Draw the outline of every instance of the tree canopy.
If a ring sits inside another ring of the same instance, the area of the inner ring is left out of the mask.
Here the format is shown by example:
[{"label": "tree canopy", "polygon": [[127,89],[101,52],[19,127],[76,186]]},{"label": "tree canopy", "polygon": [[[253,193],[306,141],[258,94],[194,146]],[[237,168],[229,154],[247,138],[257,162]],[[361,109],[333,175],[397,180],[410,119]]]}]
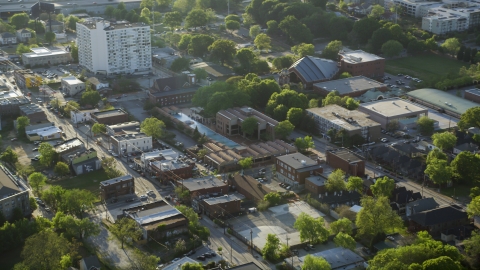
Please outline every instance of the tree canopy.
[{"label": "tree canopy", "polygon": [[465,130],[466,130],[471,127],[475,127],[480,128],[480,107],[477,106],[469,109],[464,113],[461,115],[460,120],[457,125],[460,129]]},{"label": "tree canopy", "polygon": [[257,118],[253,117],[249,117],[245,118],[241,125],[242,131],[246,134],[252,136],[257,129],[258,131],[258,122]]},{"label": "tree canopy", "polygon": [[[478,168],[480,168],[480,157],[478,154],[474,154],[468,151],[464,151],[459,153],[450,164],[453,170],[454,176],[462,183],[468,184],[477,182],[480,180],[480,176],[478,173]],[[448,159],[444,153],[445,157],[444,160]],[[432,150],[429,154],[433,152]]]},{"label": "tree canopy", "polygon": [[340,169],[336,169],[336,170],[329,174],[329,175],[326,182],[326,187],[328,191],[333,192],[338,192],[346,190],[345,173],[345,172]]},{"label": "tree canopy", "polygon": [[115,236],[120,240],[122,249],[124,248],[124,243],[128,240],[132,240],[134,241],[138,239],[142,236],[142,232],[135,221],[133,219],[127,218],[122,218],[118,220],[117,220],[114,225],[111,226],[110,229]]},{"label": "tree canopy", "polygon": [[275,127],[275,132],[277,136],[284,139],[288,137],[294,129],[294,125],[289,122],[291,121],[285,120],[281,122]]},{"label": "tree canopy", "polygon": [[323,217],[314,218],[307,214],[302,211],[296,220],[294,224],[294,228],[300,232],[300,238],[302,242],[307,241],[311,243],[323,242],[327,240],[329,235],[329,231],[325,227],[325,223]]},{"label": "tree canopy", "polygon": [[356,217],[356,221],[355,223],[358,229],[358,234],[361,236],[366,236],[371,238],[381,233],[386,233],[395,229],[403,229],[403,221],[390,206],[390,202],[387,197],[383,196],[376,198],[366,196],[361,199],[361,204],[362,208]]},{"label": "tree canopy", "polygon": [[208,48],[211,53],[212,57],[219,60],[220,61],[223,66],[225,62],[233,60],[234,57],[236,53],[236,45],[233,41],[224,39],[219,39],[215,41]]},{"label": "tree canopy", "polygon": [[152,136],[154,139],[158,139],[162,137],[164,133],[165,126],[164,122],[154,117],[149,117],[151,118],[147,118],[141,123],[140,130],[148,136]]},{"label": "tree canopy", "polygon": [[330,265],[323,257],[319,257],[309,254],[307,254],[301,269],[304,270],[331,270],[331,266]]},{"label": "tree canopy", "polygon": [[218,111],[229,108],[236,107],[241,107],[246,105],[250,105],[250,96],[245,92],[240,90],[234,85],[224,82],[220,82],[218,81],[208,86],[204,86],[198,89],[195,93],[192,99],[192,103],[198,106],[203,107],[206,114],[209,115],[215,115]]},{"label": "tree canopy", "polygon": [[433,144],[437,147],[443,150],[450,149],[451,149],[455,146],[457,139],[457,138],[453,133],[446,131],[442,133],[436,133],[432,135]]},{"label": "tree canopy", "polygon": [[416,121],[419,131],[424,135],[429,135],[433,133],[434,129],[434,125],[435,121],[427,116],[422,116]]},{"label": "tree canopy", "polygon": [[385,176],[376,180],[375,184],[371,185],[370,188],[372,192],[375,197],[390,197],[395,187],[395,183],[393,179],[389,178]]},{"label": "tree canopy", "polygon": [[295,139],[295,145],[299,151],[300,152],[305,152],[309,149],[314,148],[315,146],[314,142],[311,136],[306,136],[303,138],[299,137]]},{"label": "tree canopy", "polygon": [[40,155],[40,163],[45,166],[48,167],[52,166],[53,164],[53,162],[56,156],[56,154],[55,150],[52,145],[47,142],[42,142],[39,147],[38,151]]}]

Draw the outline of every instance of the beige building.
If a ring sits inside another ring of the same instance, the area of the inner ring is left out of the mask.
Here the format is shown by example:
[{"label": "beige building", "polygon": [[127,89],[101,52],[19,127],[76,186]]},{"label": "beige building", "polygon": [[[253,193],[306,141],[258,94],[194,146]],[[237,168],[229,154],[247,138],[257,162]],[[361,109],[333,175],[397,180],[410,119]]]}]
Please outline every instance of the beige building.
[{"label": "beige building", "polygon": [[54,65],[66,63],[72,61],[71,53],[63,50],[51,50],[47,48],[43,47],[39,47],[37,48],[31,48],[32,53],[26,53],[22,54],[22,60],[24,65],[30,65],[31,67],[43,65]]},{"label": "beige building", "polygon": [[249,107],[244,107],[238,108],[232,108],[224,110],[217,112],[216,117],[216,131],[220,133],[220,134],[232,136],[233,135],[244,135],[241,128],[244,120],[249,117],[254,117],[258,122],[258,127],[256,131],[256,135],[258,139],[261,139],[261,135],[264,134],[268,136],[273,140],[275,139],[275,133],[274,129],[279,123],[275,120],[264,114]]},{"label": "beige building", "polygon": [[363,103],[358,107],[358,111],[362,112],[368,115],[370,119],[379,123],[383,129],[387,129],[388,124],[393,121],[398,121],[401,127],[410,125],[415,123],[417,119],[423,116],[428,116],[428,111],[426,108],[422,107],[403,99],[397,98],[391,98],[393,99],[388,99],[373,101],[374,102]]},{"label": "beige building", "polygon": [[317,128],[319,132],[323,133],[326,138],[330,139],[326,132],[332,129],[337,131],[344,130],[347,132],[348,136],[360,135],[367,142],[373,142],[380,138],[381,132],[381,128],[380,124],[370,118],[368,114],[355,110],[351,111],[340,106],[336,105],[329,105],[325,107],[311,108],[306,110],[307,115],[310,115],[314,120]]},{"label": "beige building", "polygon": [[85,90],[85,83],[74,76],[68,76],[70,77],[65,77],[61,79],[61,82],[62,88],[67,95],[70,96],[76,95],[76,94]]}]

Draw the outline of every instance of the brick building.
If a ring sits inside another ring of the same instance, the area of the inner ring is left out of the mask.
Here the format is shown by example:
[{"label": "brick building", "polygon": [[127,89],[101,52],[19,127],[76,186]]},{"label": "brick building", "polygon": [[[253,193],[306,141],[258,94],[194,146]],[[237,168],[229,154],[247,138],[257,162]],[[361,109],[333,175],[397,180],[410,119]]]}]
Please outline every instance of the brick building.
[{"label": "brick building", "polygon": [[345,148],[340,148],[338,149],[331,149],[326,151],[326,163],[332,167],[336,169],[341,169],[346,173],[353,176],[365,176],[365,162],[360,156],[349,150]]},{"label": "brick building", "polygon": [[179,179],[187,179],[193,177],[193,169],[195,165],[194,163],[188,164],[181,162],[173,160],[167,160],[164,159],[160,160],[154,160],[149,162],[149,170],[157,179],[163,183],[167,181],[175,181]]},{"label": "brick building", "polygon": [[311,193],[313,196],[318,197],[319,194],[323,194],[327,191],[326,186],[326,184],[327,178],[322,175],[318,175],[314,176],[306,177],[305,182],[305,189],[306,191]]},{"label": "brick building", "polygon": [[334,130],[337,132],[344,130],[349,137],[356,135],[360,136],[367,142],[371,142],[375,141],[381,137],[381,125],[378,123],[372,120],[368,114],[355,110],[352,111],[334,104],[323,107],[311,108],[306,110],[307,115],[311,116],[314,120],[317,130],[324,135],[327,139],[331,139],[327,134],[329,130]]},{"label": "brick building", "polygon": [[30,123],[35,124],[33,123],[38,123],[43,121],[47,121],[47,117],[44,110],[43,110],[41,106],[35,103],[31,103],[33,104],[28,104],[20,106],[19,105],[20,115],[25,116],[26,116],[30,119]]},{"label": "brick building", "polygon": [[91,118],[96,122],[101,124],[110,125],[127,122],[129,121],[129,117],[128,113],[121,109],[111,109],[113,110],[95,112],[91,113]]},{"label": "brick building", "polygon": [[275,138],[275,128],[279,123],[275,120],[268,116],[256,110],[246,106],[239,108],[232,108],[224,110],[217,112],[216,117],[216,131],[224,135],[244,135],[241,128],[244,120],[249,117],[254,117],[258,122],[258,127],[254,133],[257,135],[257,139],[261,140],[261,135],[264,134],[271,138],[273,141]]},{"label": "brick building", "polygon": [[41,85],[43,81],[41,76],[40,76],[29,69],[25,69],[23,70],[14,70],[13,74],[17,85],[21,88],[29,88]]},{"label": "brick building", "polygon": [[313,175],[320,174],[323,172],[323,168],[318,163],[318,162],[300,153],[295,153],[276,157],[275,165],[276,167],[276,174],[279,182],[283,182],[288,184],[294,187],[303,188],[305,183],[305,179]]},{"label": "brick building", "polygon": [[213,176],[206,176],[201,178],[193,178],[177,181],[177,185],[184,188],[188,190],[193,198],[198,196],[205,195],[217,196],[219,195],[228,193],[228,185],[221,180]]},{"label": "brick building", "polygon": [[480,103],[480,89],[475,88],[473,89],[465,90],[464,94],[464,98],[471,101],[478,103]]},{"label": "brick building", "polygon": [[192,201],[192,207],[199,213],[205,214],[211,218],[216,218],[220,216],[229,217],[238,213],[241,212],[241,201],[246,197],[242,195],[237,193],[235,194],[226,194],[221,196],[208,198],[199,198]]},{"label": "brick building", "polygon": [[251,176],[247,175],[236,174],[234,177],[229,179],[229,185],[235,190],[239,193],[243,195],[249,200],[256,202],[263,200],[265,194],[272,192],[272,190],[266,186],[261,184]]},{"label": "brick building", "polygon": [[119,177],[100,182],[100,192],[101,200],[105,201],[106,200],[117,198],[124,195],[130,195],[135,194],[135,185],[134,178],[130,175],[125,175]]},{"label": "brick building", "polygon": [[195,93],[199,87],[196,84],[196,79],[194,74],[181,74],[183,75],[171,77],[156,79],[153,84],[149,91],[149,98],[151,102],[163,106],[173,105],[185,103],[190,103]]},{"label": "brick building", "polygon": [[31,103],[29,102],[31,101],[24,96],[15,91],[3,91],[1,92],[0,93],[0,116],[15,115],[16,115],[20,114],[20,110],[19,107],[23,105]]},{"label": "brick building", "polygon": [[330,80],[334,78],[339,74],[339,70],[338,63],[329,59],[325,59],[312,56],[306,56],[294,62],[288,70],[290,77],[291,82],[297,83],[301,82],[306,89],[311,89],[313,84],[319,82],[326,81]]},{"label": "brick building", "polygon": [[365,52],[361,50],[355,50],[357,51],[343,52],[339,53],[340,60],[341,72],[347,72],[354,76],[363,76],[371,78],[380,78],[384,76],[385,66],[385,59],[376,55]]},{"label": "brick building", "polygon": [[334,80],[323,82],[313,84],[313,91],[323,96],[327,96],[331,92],[336,91],[340,97],[344,97],[342,96],[356,97],[360,96],[370,90],[386,92],[388,90],[387,85],[366,77],[364,76],[355,76],[357,77],[343,78],[345,79]]}]

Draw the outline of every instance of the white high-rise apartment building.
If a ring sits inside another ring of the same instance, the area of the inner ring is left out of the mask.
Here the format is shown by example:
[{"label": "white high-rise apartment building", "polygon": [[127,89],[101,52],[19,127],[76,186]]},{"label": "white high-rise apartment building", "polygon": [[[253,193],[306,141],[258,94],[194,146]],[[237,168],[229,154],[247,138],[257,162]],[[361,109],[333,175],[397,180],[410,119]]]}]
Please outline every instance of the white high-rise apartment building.
[{"label": "white high-rise apartment building", "polygon": [[79,64],[92,72],[107,74],[127,74],[144,71],[149,71],[152,65],[151,60],[151,47],[150,26],[140,23],[132,23],[125,21],[110,22],[99,18],[92,18],[81,23],[77,23],[77,43],[79,59]]}]

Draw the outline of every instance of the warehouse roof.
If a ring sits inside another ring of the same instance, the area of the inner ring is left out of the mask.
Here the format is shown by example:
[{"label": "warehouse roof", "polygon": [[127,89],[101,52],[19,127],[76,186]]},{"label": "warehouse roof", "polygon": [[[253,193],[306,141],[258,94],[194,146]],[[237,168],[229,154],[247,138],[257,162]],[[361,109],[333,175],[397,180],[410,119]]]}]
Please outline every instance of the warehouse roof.
[{"label": "warehouse roof", "polygon": [[339,68],[336,62],[328,59],[319,58],[311,56],[305,56],[299,60],[294,63],[289,69],[294,69],[308,82],[318,81],[330,79],[334,77],[338,72]]},{"label": "warehouse roof", "polygon": [[400,115],[407,114],[414,112],[421,113],[425,113],[429,110],[421,106],[415,104],[409,101],[398,98],[392,98],[390,99],[386,99],[369,102],[360,104],[360,107],[364,108],[370,111],[376,112],[376,113],[387,117],[391,117]]},{"label": "warehouse roof", "polygon": [[344,95],[355,92],[361,91],[365,91],[371,89],[385,88],[387,86],[384,84],[369,78],[362,76],[357,76],[355,77],[347,78],[318,83],[314,84],[315,87],[322,88],[328,91],[337,91],[340,95]]},{"label": "warehouse roof", "polygon": [[413,99],[417,99],[443,109],[449,111],[459,114],[464,114],[468,109],[479,106],[478,104],[468,100],[456,96],[440,90],[429,88],[424,88],[422,89],[415,90],[407,93],[407,96]]}]

